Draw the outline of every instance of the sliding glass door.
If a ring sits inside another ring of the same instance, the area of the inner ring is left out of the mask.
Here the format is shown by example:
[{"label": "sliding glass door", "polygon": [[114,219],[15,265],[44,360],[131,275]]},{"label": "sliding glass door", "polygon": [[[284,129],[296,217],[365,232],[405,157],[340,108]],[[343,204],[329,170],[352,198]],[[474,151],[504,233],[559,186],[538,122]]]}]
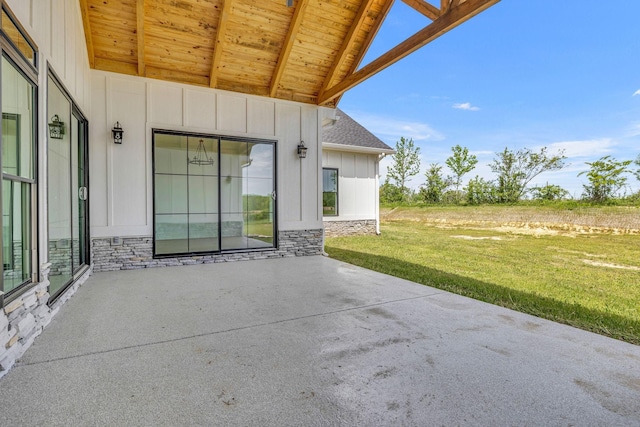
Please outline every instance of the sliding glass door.
[{"label": "sliding glass door", "polygon": [[87,226],[87,172],[86,168],[87,156],[87,122],[78,110],[74,108],[73,104],[54,78],[49,77],[48,86],[48,111],[50,116],[63,123],[62,132],[56,135],[50,135],[48,142],[48,251],[51,267],[49,276],[50,284],[49,292],[54,297],[60,294],[74,279],[76,274],[88,264],[87,241],[88,237]]},{"label": "sliding glass door", "polygon": [[241,140],[224,138],[208,135],[180,134],[154,129],[154,255],[161,256],[270,248],[275,247],[275,144],[269,141]]}]

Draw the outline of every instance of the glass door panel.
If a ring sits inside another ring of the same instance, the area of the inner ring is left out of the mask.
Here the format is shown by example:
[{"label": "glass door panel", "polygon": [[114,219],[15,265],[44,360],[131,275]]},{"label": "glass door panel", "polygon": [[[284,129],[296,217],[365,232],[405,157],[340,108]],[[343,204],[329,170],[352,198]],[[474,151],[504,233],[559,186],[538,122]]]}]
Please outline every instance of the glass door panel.
[{"label": "glass door panel", "polygon": [[154,239],[156,255],[167,255],[264,248],[275,247],[275,205],[274,200],[275,178],[275,144],[188,135],[177,135],[154,130]]},{"label": "glass door panel", "polygon": [[274,173],[275,167],[274,144],[227,140],[222,140],[221,144],[223,175],[227,175],[221,187],[222,201],[222,249],[252,249],[273,247],[275,243],[275,215],[273,198],[275,187]]},{"label": "glass door panel", "polygon": [[88,230],[87,215],[88,211],[87,164],[88,124],[79,111],[74,108],[72,102],[53,78],[49,76],[48,85],[48,116],[52,117],[56,115],[64,123],[62,132],[56,137],[49,137],[47,150],[48,172],[48,257],[51,267],[49,276],[50,284],[49,292],[54,298],[61,293],[88,262]]},{"label": "glass door panel", "polygon": [[64,124],[64,131],[59,138],[48,138],[48,212],[49,238],[48,242],[49,260],[51,267],[49,276],[50,284],[50,295],[55,296],[73,279],[73,260],[72,205],[73,199],[71,195],[72,176],[71,172],[72,148],[71,134],[75,135],[70,122],[71,118],[71,104],[52,78],[49,76],[48,87],[48,116],[52,117],[56,115]]},{"label": "glass door panel", "polygon": [[154,132],[154,242],[156,255],[165,255],[185,253],[214,252],[219,250],[218,228],[218,139],[214,138],[168,134]]}]

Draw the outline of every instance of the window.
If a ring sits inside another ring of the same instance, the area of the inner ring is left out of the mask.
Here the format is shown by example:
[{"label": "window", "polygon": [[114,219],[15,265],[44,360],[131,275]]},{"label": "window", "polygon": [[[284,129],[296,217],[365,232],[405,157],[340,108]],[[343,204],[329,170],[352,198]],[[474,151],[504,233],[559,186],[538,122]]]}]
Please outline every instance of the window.
[{"label": "window", "polygon": [[231,139],[212,135],[190,134],[153,130],[154,162],[154,255],[159,256],[273,248],[276,244],[275,219],[275,144],[270,141]]},{"label": "window", "polygon": [[20,70],[15,63],[3,55],[1,64],[2,82],[2,209],[2,256],[3,266],[2,291],[8,294],[32,280],[33,265],[32,250],[34,246],[33,237],[33,217],[35,201],[35,186],[34,159],[36,135],[35,129],[36,117],[35,105],[36,95],[36,87]]},{"label": "window", "polygon": [[36,60],[36,50],[33,43],[18,26],[6,9],[3,6],[1,23],[3,31],[9,41],[13,46],[24,58],[34,69],[37,65]]},{"label": "window", "polygon": [[338,169],[328,168],[323,168],[323,216],[335,216],[339,215],[338,210]]}]

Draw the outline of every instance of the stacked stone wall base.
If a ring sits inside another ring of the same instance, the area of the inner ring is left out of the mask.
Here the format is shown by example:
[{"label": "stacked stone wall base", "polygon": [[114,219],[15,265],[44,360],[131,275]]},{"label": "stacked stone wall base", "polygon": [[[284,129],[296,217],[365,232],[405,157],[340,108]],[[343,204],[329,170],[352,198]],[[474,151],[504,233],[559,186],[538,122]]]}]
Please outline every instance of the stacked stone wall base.
[{"label": "stacked stone wall base", "polygon": [[349,220],[345,221],[324,221],[325,237],[334,237],[358,235],[364,235],[377,234],[376,220]]},{"label": "stacked stone wall base", "polygon": [[148,268],[238,261],[313,255],[320,255],[323,251],[323,229],[318,229],[304,230],[280,231],[278,235],[278,248],[252,251],[164,258],[153,258],[153,240],[152,236],[144,237],[126,237],[116,244],[109,238],[97,238],[92,240],[92,265],[95,272]]}]

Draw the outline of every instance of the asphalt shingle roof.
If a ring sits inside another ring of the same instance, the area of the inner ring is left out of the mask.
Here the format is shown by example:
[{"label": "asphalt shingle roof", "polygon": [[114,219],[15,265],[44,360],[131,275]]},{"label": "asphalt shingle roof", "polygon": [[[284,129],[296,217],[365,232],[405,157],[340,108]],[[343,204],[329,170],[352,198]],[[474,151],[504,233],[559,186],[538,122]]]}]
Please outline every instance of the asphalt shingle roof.
[{"label": "asphalt shingle roof", "polygon": [[376,148],[387,150],[393,149],[378,138],[348,115],[338,108],[336,111],[336,118],[340,117],[333,126],[323,130],[323,142],[337,144],[361,147]]}]

